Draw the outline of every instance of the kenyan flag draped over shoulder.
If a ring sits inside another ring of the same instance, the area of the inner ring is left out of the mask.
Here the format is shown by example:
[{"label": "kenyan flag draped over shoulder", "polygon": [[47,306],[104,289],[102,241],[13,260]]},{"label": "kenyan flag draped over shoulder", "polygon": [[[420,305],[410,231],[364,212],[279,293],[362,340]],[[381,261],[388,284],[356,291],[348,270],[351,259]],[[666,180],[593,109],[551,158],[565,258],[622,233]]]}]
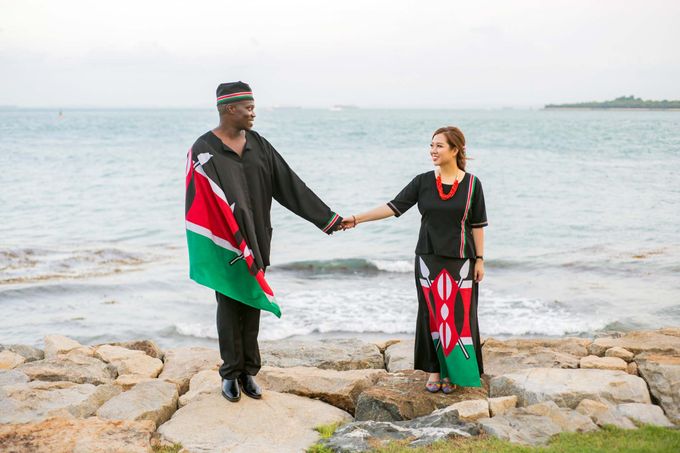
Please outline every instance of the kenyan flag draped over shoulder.
[{"label": "kenyan flag draped over shoulder", "polygon": [[279,307],[275,302],[273,293],[265,279],[263,270],[257,268],[251,252],[242,235],[233,212],[234,205],[230,204],[224,192],[216,182],[210,179],[203,167],[213,156],[209,153],[201,153],[197,155],[190,149],[187,159],[186,180],[186,230],[190,263],[190,278],[198,283],[255,308],[271,312],[280,318],[281,312]]}]

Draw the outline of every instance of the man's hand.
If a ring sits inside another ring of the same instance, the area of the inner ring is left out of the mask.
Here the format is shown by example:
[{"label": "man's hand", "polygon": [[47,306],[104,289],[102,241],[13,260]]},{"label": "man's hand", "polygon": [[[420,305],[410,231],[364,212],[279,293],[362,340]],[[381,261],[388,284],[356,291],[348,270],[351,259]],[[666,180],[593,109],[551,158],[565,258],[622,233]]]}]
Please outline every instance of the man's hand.
[{"label": "man's hand", "polygon": [[356,227],[357,224],[355,216],[350,216],[352,217],[345,218],[344,217],[342,221],[338,228],[344,230],[342,231]]}]

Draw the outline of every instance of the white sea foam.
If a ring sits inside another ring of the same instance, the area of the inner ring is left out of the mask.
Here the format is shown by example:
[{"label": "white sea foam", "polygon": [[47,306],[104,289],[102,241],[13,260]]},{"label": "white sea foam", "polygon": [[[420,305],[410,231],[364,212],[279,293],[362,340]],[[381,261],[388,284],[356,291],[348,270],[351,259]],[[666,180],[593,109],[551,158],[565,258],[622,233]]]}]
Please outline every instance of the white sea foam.
[{"label": "white sea foam", "polygon": [[409,273],[414,271],[414,265],[412,261],[402,260],[396,260],[392,261],[388,260],[367,260],[372,264],[379,270],[381,271],[397,273]]},{"label": "white sea foam", "polygon": [[192,323],[175,323],[175,329],[179,335],[189,336],[199,338],[217,339],[218,338],[216,326],[215,324]]},{"label": "white sea foam", "polygon": [[609,321],[602,319],[592,312],[585,316],[577,311],[569,310],[564,305],[551,301],[508,296],[499,296],[488,290],[482,290],[480,294],[480,302],[478,312],[480,330],[484,336],[499,335],[526,336],[524,335],[552,336],[573,335],[590,332],[603,328]]},{"label": "white sea foam", "polygon": [[78,248],[54,247],[52,248],[30,248],[0,249],[0,284],[29,283],[61,279],[79,279],[100,276],[137,269],[146,262],[158,258],[158,254],[148,251],[142,251],[138,248],[134,251],[123,248],[101,247]]}]

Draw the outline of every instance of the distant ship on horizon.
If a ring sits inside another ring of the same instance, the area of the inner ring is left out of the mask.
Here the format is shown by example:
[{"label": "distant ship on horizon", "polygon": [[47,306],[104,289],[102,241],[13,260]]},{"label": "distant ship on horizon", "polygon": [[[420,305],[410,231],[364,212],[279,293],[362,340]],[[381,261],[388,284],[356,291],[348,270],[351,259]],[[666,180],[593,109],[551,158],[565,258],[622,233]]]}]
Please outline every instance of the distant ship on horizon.
[{"label": "distant ship on horizon", "polygon": [[359,109],[359,107],[355,105],[354,105],[337,104],[330,107],[329,110],[333,111],[354,110]]}]

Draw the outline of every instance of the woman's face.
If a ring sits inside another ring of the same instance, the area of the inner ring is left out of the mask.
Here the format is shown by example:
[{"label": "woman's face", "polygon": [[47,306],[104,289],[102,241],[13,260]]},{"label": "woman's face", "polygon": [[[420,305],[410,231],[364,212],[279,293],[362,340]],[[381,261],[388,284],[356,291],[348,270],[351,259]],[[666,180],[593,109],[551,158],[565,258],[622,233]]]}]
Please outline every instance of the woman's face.
[{"label": "woman's face", "polygon": [[457,152],[454,148],[450,147],[443,134],[437,134],[432,139],[430,146],[430,153],[434,166],[440,166],[445,165],[455,160]]}]

